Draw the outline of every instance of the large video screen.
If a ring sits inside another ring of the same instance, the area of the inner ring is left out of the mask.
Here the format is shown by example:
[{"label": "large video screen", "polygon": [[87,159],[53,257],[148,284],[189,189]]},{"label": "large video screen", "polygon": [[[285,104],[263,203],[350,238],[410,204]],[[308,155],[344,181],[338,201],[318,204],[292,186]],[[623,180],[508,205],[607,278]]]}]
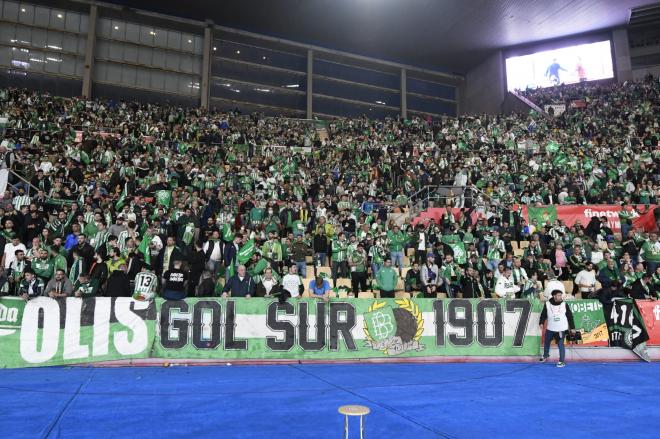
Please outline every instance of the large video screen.
[{"label": "large video screen", "polygon": [[560,84],[567,84],[612,78],[614,77],[610,41],[602,41],[593,43],[577,45],[539,52],[527,55],[507,58],[506,63],[507,85],[509,92],[516,89],[523,90],[530,88],[548,87]]}]

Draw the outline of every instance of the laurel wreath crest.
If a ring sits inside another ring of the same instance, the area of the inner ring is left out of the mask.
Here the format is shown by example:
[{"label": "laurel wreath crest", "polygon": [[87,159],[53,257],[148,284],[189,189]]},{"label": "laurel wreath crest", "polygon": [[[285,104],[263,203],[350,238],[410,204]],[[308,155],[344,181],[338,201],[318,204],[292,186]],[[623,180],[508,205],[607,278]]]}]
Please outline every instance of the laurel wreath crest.
[{"label": "laurel wreath crest", "polygon": [[[410,299],[398,299],[394,301],[401,308],[407,311],[415,318],[417,325],[417,330],[413,338],[417,342],[422,336],[424,325],[424,320],[417,304]],[[376,299],[368,309],[368,313],[377,310],[386,306],[387,302],[379,302]],[[366,338],[373,343],[374,341],[368,330],[366,319],[364,321],[363,327]]]}]

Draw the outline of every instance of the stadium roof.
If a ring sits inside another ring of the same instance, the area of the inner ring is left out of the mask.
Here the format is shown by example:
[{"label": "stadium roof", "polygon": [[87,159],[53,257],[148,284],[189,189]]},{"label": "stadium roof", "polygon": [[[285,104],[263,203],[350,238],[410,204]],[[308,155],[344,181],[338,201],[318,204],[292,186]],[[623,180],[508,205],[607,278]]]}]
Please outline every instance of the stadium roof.
[{"label": "stadium roof", "polygon": [[630,8],[657,2],[645,0],[383,0],[188,0],[184,2],[171,0],[105,0],[120,5],[198,20],[210,19],[216,24],[324,47],[448,72],[465,73],[498,48],[540,41],[626,25],[630,15]]}]

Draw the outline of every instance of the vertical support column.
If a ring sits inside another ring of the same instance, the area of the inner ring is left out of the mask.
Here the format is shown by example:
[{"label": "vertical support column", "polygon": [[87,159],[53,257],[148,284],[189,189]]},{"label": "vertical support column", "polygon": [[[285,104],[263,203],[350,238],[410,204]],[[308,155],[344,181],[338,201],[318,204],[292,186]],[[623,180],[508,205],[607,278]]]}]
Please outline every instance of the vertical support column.
[{"label": "vertical support column", "polygon": [[632,71],[629,42],[627,30],[626,28],[621,28],[619,29],[615,29],[612,33],[612,40],[614,48],[614,55],[617,80],[620,84],[633,78]]},{"label": "vertical support column", "polygon": [[204,29],[203,52],[203,59],[201,85],[201,108],[209,108],[209,103],[210,89],[209,85],[212,50],[212,27],[208,24]]},{"label": "vertical support column", "polygon": [[402,120],[407,118],[407,74],[405,68],[401,68],[400,81],[400,112]]},{"label": "vertical support column", "polygon": [[83,74],[82,89],[81,95],[91,99],[92,96],[92,83],[95,55],[94,57],[96,38],[96,27],[98,15],[98,6],[95,4],[91,4],[89,12],[89,20],[87,37],[85,55],[85,61]]},{"label": "vertical support column", "polygon": [[460,85],[455,86],[455,92],[456,112],[456,116],[460,116],[462,114],[461,111],[462,107],[461,100],[463,95],[462,90],[463,86],[464,88],[464,83],[460,83],[462,84]]},{"label": "vertical support column", "polygon": [[313,101],[313,54],[313,50],[308,48],[307,57],[307,76],[306,115],[306,119],[313,119],[313,109],[312,105]]}]

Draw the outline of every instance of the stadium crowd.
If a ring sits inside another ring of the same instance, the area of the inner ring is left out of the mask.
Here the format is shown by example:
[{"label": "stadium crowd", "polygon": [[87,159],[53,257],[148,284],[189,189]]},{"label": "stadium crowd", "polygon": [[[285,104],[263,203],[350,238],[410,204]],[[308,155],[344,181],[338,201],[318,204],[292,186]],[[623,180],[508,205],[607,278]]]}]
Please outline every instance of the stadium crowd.
[{"label": "stadium crowd", "polygon": [[[660,290],[660,245],[657,234],[634,229],[629,218],[622,218],[622,237],[596,217],[588,225],[526,224],[515,205],[589,204],[654,205],[660,200],[660,82],[651,78],[644,81],[609,85],[582,84],[526,92],[527,96],[540,104],[578,98],[585,103],[556,117],[538,114],[486,115],[439,119],[335,119],[327,123],[131,102],[61,97],[19,89],[0,90],[0,115],[8,119],[0,150],[0,246],[4,249],[0,271],[0,292],[29,298],[44,295],[54,297],[102,295],[178,299],[188,296],[262,296],[297,297],[303,294],[326,298],[341,293],[356,295],[373,289],[386,298],[401,290],[427,297],[542,297],[551,282],[573,281],[568,297],[656,297]],[[450,208],[439,222],[412,226],[411,203],[419,190],[428,186],[453,186],[455,190],[442,203],[463,210],[457,217]],[[451,244],[463,241],[468,255],[460,264],[455,260]],[[461,195],[468,186],[479,196],[473,198]]]}]

